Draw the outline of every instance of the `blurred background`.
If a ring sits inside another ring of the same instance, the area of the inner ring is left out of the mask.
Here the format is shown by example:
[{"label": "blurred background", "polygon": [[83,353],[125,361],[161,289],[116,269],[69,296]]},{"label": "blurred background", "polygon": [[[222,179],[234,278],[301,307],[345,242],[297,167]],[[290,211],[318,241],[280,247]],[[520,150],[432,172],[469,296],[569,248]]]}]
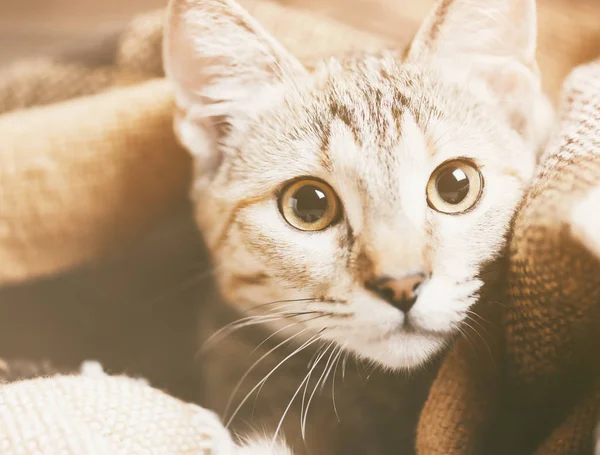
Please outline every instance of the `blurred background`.
[{"label": "blurred background", "polygon": [[161,7],[166,4],[166,0],[0,0],[0,66],[20,57],[52,53],[75,44],[84,46],[86,41],[93,41],[96,37],[122,28],[132,16],[137,13]]},{"label": "blurred background", "polygon": [[[86,49],[86,45],[123,28],[131,17],[137,13],[163,7],[168,0],[0,0],[0,67],[23,56],[47,55],[74,47]],[[600,0],[538,0],[540,37],[539,47],[540,65],[545,74],[544,83],[547,91],[555,96],[563,79],[571,68],[600,55]],[[239,0],[244,5],[265,2],[272,2],[324,16],[337,22],[402,43],[407,43],[419,22],[431,7],[433,0]]]}]

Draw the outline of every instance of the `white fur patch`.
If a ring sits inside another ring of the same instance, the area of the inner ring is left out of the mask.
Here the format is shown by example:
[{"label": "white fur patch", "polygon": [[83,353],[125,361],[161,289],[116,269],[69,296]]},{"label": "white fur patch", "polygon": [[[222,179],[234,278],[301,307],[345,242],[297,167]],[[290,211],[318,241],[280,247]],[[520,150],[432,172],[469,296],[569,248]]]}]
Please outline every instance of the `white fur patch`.
[{"label": "white fur patch", "polygon": [[94,378],[101,378],[106,376],[102,366],[99,362],[95,361],[84,361],[80,368],[80,374],[87,377]]},{"label": "white fur patch", "polygon": [[236,450],[236,455],[293,455],[292,451],[281,441],[276,441],[275,443],[265,438],[261,438],[257,439],[249,439]]}]

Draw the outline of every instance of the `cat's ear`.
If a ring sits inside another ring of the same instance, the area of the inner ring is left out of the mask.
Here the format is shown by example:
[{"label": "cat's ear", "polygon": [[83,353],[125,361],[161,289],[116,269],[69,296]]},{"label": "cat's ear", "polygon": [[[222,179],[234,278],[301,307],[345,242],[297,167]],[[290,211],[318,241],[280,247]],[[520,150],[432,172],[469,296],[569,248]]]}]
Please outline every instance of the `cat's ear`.
[{"label": "cat's ear", "polygon": [[163,49],[166,76],[174,83],[174,94],[177,107],[175,129],[180,140],[195,156],[208,160],[205,165],[210,166],[215,164],[219,131],[237,131],[241,133],[254,116],[272,99],[280,87],[305,73],[303,66],[290,54],[240,6],[232,0],[171,0],[168,10]]},{"label": "cat's ear", "polygon": [[[434,9],[427,18],[413,40],[407,54],[407,59],[418,62],[428,60],[444,65],[450,65],[454,73],[478,78],[499,101],[509,103],[508,107],[519,118],[514,120],[516,125],[523,122],[523,117],[531,116],[531,112],[522,112],[513,105],[515,99],[529,96],[540,92],[539,72],[536,61],[537,24],[535,0],[438,0]],[[543,107],[532,105],[533,110]]]},{"label": "cat's ear", "polygon": [[489,58],[493,57],[510,59],[529,67],[535,67],[535,58],[537,27],[535,0],[438,0],[434,8],[421,27],[411,45],[410,54],[412,58],[429,55],[434,55],[443,58],[467,57],[480,58]]}]

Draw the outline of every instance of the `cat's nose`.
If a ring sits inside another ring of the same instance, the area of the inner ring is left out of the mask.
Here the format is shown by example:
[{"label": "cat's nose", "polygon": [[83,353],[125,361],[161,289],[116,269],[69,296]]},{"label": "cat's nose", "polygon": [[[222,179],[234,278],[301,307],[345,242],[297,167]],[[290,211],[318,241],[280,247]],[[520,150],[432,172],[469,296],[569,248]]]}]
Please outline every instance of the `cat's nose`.
[{"label": "cat's nose", "polygon": [[367,282],[366,287],[377,294],[378,296],[403,312],[408,313],[416,301],[419,289],[424,280],[424,274],[416,274],[397,279],[389,277],[385,277],[375,280]]}]

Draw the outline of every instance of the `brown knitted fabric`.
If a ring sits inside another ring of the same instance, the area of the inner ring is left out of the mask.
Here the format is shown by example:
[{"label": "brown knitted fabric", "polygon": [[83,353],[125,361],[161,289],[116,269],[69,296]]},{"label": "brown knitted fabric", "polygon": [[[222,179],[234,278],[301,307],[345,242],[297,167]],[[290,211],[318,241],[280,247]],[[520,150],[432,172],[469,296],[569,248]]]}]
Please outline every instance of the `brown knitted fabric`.
[{"label": "brown knitted fabric", "polygon": [[422,413],[417,440],[418,452],[423,455],[440,454],[504,453],[517,454],[592,454],[593,433],[600,411],[600,261],[573,238],[570,231],[571,212],[575,204],[600,183],[600,61],[576,69],[564,86],[560,124],[542,159],[538,176],[516,215],[508,257],[507,298],[484,300],[483,304],[491,314],[490,324],[496,327],[481,332],[486,342],[499,347],[497,330],[500,326],[504,346],[489,352],[485,362],[481,356],[474,358],[467,343],[461,341],[445,361]]}]

